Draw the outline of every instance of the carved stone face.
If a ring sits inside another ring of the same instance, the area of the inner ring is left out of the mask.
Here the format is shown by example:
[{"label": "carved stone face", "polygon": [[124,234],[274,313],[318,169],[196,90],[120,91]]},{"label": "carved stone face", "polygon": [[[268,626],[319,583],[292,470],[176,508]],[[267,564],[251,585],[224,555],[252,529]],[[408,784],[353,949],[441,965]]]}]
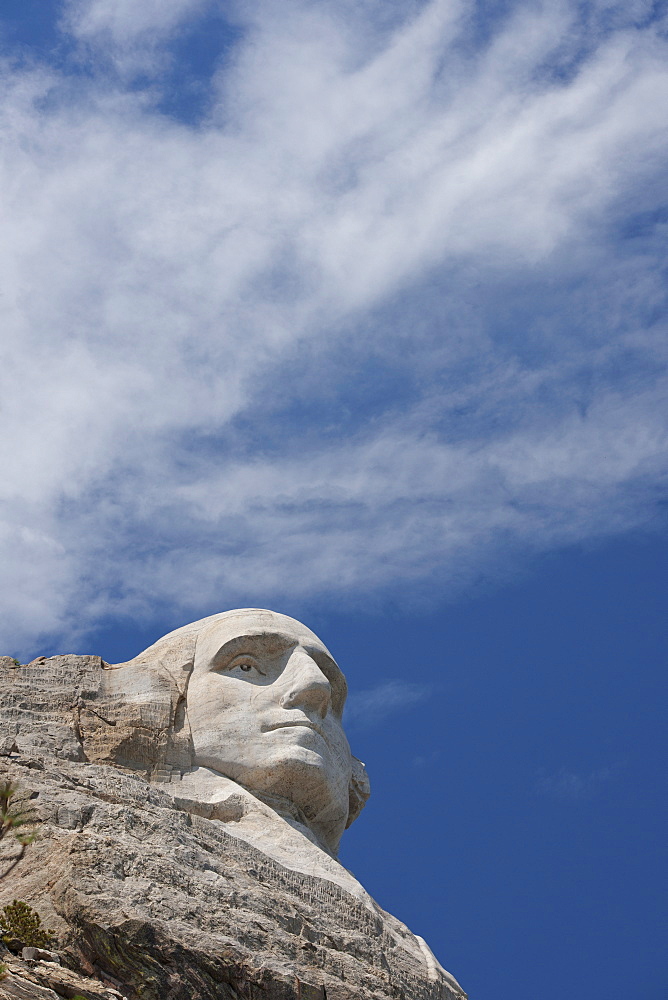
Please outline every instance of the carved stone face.
[{"label": "carved stone face", "polygon": [[327,843],[336,845],[347,820],[352,761],[341,718],[347,691],[345,679],[325,646],[312,632],[295,620],[273,612],[252,610],[235,613],[217,621],[200,634],[187,696],[188,716],[197,764],[214,770],[238,782],[252,792],[287,799],[300,808],[313,830]]}]

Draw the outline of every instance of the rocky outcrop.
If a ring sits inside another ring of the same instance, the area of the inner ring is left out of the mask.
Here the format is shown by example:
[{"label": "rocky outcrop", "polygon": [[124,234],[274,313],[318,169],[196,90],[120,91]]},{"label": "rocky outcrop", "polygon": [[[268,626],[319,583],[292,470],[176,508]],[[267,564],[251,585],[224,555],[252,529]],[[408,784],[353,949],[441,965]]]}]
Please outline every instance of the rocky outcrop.
[{"label": "rocky outcrop", "polygon": [[[38,836],[18,865],[0,883],[0,907],[16,898],[29,902],[56,935],[63,968],[58,975],[89,976],[109,999],[119,994],[131,1000],[394,1000],[460,1000],[465,997],[455,980],[442,970],[423,941],[379,907],[334,859],[326,861],[333,868],[291,862],[297,837],[302,837],[305,859],[313,848],[296,821],[290,825],[291,851],[273,856],[258,848],[243,828],[244,805],[219,820],[194,812],[176,782],[162,782],[150,765],[142,772],[88,760],[81,728],[82,704],[90,719],[95,714],[86,680],[104,668],[96,657],[58,657],[21,668],[6,657],[0,664],[4,677],[0,710],[0,775],[20,786],[23,803],[33,814]],[[36,961],[28,970],[35,984],[60,996],[104,997],[73,983],[47,985]],[[0,989],[0,998],[31,995],[8,991],[21,972],[13,967]],[[76,698],[58,679],[76,675],[84,679]],[[12,855],[10,838],[0,845],[6,858]],[[113,729],[113,719],[97,723]]]},{"label": "rocky outcrop", "polygon": [[42,959],[30,960],[22,960],[10,955],[3,955],[4,974],[0,980],[0,1000],[54,1000],[78,998],[82,1000],[125,1000],[122,993],[107,986],[95,978],[81,975],[67,968],[62,967],[60,963]]}]

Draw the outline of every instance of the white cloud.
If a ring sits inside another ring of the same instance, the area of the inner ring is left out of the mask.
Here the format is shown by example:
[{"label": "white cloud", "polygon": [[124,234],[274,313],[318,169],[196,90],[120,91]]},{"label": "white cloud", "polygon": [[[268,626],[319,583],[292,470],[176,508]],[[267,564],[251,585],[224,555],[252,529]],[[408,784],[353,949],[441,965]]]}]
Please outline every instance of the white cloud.
[{"label": "white cloud", "polygon": [[66,0],[62,17],[63,28],[82,45],[88,57],[98,61],[109,60],[116,70],[130,76],[137,73],[158,71],[164,63],[164,54],[161,60],[160,46],[174,35],[183,24],[203,13],[212,6],[212,0],[142,0],[138,3],[134,0]]},{"label": "white cloud", "polygon": [[619,768],[611,767],[605,767],[587,772],[574,772],[562,767],[555,774],[541,773],[538,783],[538,791],[558,799],[569,800],[589,799],[618,775]]},{"label": "white cloud", "polygon": [[[117,68],[163,57],[168,39],[193,22],[205,5],[183,0],[158,5],[81,0],[69,5],[69,30],[89,46],[93,79],[5,63],[2,70],[0,305],[4,341],[0,388],[3,642],[29,644],[41,633],[84,629],[106,614],[148,614],[154,601],[167,602],[179,613],[322,594],[359,594],[436,579],[446,592],[509,550],[532,551],[645,524],[666,474],[665,331],[659,325],[659,243],[649,235],[618,245],[608,222],[652,210],[667,144],[662,113],[668,99],[665,41],[656,27],[631,27],[640,6],[612,33],[586,32],[569,3],[520,8],[485,47],[475,46],[467,7],[433,1],[409,19],[401,3],[390,26],[339,4],[247,5],[245,32],[230,63],[210,82],[211,119],[194,128],[155,111],[159,73],[146,93],[111,84],[100,49],[107,37]],[[375,367],[380,385],[356,383],[361,371]],[[586,41],[592,52],[578,64],[574,55]]]},{"label": "white cloud", "polygon": [[393,680],[377,686],[369,690],[351,693],[346,704],[346,721],[350,726],[365,727],[378,724],[396,712],[404,711],[409,707],[425,700],[429,695],[430,689],[424,685]]}]

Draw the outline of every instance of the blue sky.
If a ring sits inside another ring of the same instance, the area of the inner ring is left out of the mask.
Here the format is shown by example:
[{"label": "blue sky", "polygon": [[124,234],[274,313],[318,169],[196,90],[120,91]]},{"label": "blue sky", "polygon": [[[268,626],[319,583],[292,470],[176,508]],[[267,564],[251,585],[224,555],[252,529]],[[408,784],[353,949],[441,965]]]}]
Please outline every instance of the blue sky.
[{"label": "blue sky", "polygon": [[0,15],[1,408],[0,629],[3,651],[23,658],[71,649],[121,661],[178,624],[236,606],[266,606],[300,617],[323,636],[350,679],[350,741],[372,772],[372,802],[344,840],[343,859],[384,905],[422,934],[475,1000],[556,1000],[567,989],[590,1000],[664,996],[666,971],[659,945],[659,697],[666,651],[666,301],[667,6],[657,2],[512,2],[141,0],[5,0]]}]

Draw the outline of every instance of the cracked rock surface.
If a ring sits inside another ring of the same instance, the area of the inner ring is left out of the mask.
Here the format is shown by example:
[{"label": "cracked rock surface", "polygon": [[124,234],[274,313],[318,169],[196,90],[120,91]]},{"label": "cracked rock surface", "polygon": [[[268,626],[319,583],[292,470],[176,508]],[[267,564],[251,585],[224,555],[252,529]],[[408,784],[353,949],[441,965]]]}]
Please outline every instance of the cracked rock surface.
[{"label": "cracked rock surface", "polygon": [[64,998],[82,997],[86,1000],[124,1000],[123,994],[94,978],[81,975],[56,963],[44,961],[28,962],[4,955],[5,976],[0,981],[0,1000],[57,1000]]},{"label": "cracked rock surface", "polygon": [[[9,975],[0,984],[0,999],[71,997],[140,1000],[465,1000],[460,987],[438,964],[425,944],[395,918],[381,910],[340,865],[341,878],[328,877],[328,867],[299,870],[288,853],[271,856],[245,836],[236,834],[246,805],[221,813],[228,822],[193,812],[172,784],[161,782],[150,759],[155,750],[148,739],[142,744],[147,764],[141,771],[88,759],[79,724],[85,699],[89,718],[93,718],[96,675],[105,667],[97,657],[61,656],[20,668],[10,658],[0,658],[0,777],[18,784],[22,803],[33,815],[39,835],[18,865],[0,883],[0,907],[16,898],[30,903],[55,935],[62,964],[9,960]],[[84,679],[83,692],[73,704],[67,680],[74,674]],[[0,845],[6,860],[16,851],[8,837]],[[291,824],[292,846],[301,835],[297,824]]]}]

